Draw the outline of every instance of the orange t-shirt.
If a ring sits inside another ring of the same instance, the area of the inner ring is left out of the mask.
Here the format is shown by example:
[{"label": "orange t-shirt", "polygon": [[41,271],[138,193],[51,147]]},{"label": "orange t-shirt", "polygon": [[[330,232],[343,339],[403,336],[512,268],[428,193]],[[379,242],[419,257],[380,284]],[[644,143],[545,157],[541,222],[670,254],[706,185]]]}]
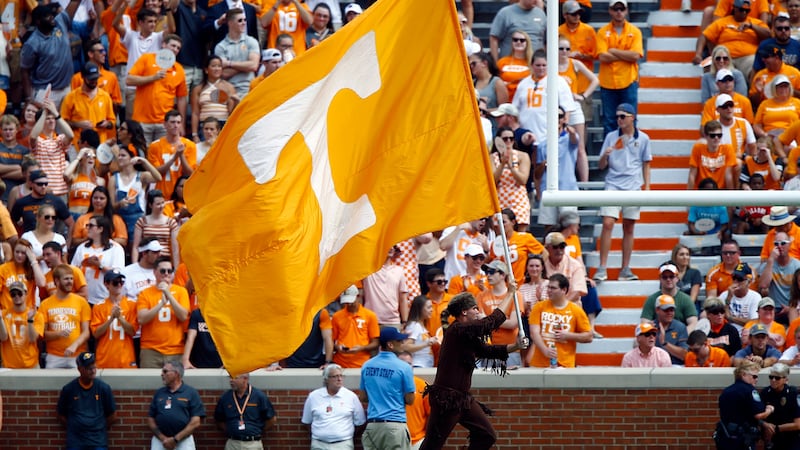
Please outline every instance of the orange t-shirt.
[{"label": "orange t-shirt", "polygon": [[[781,324],[774,321],[770,324],[768,332],[771,334],[778,334],[786,337],[786,328]],[[753,326],[760,322],[757,318],[753,320],[749,321],[744,326],[743,330],[749,330]],[[781,352],[786,346],[787,342],[785,342],[783,347],[778,348]]]},{"label": "orange t-shirt", "polygon": [[[73,237],[73,243],[79,243],[85,241],[88,237],[88,231],[86,227],[90,220],[96,213],[92,212],[80,216],[76,221],[73,230],[72,239]],[[124,239],[128,238],[127,228],[125,223],[119,215],[114,214],[112,218],[112,222],[114,229],[111,237],[114,239],[119,238]]]},{"label": "orange t-shirt", "polygon": [[566,37],[570,43],[571,51],[580,53],[584,55],[588,55],[588,58],[578,58],[592,71],[594,67],[594,60],[597,54],[597,36],[595,31],[590,25],[580,22],[574,30],[570,30],[566,23],[561,25],[558,29],[559,35]]},{"label": "orange t-shirt", "polygon": [[[158,315],[149,322],[141,325],[141,348],[154,350],[164,355],[175,355],[183,353],[184,341],[184,323],[178,320],[169,303],[160,309]],[[161,300],[163,293],[155,286],[149,286],[140,293],[136,304],[137,312],[146,309],[150,309],[156,306]],[[187,290],[173,283],[170,288],[170,292],[182,307],[189,311],[190,307]]]},{"label": "orange t-shirt", "polygon": [[[489,287],[477,297],[477,302],[482,312],[488,316],[501,304],[503,299],[509,294],[505,293],[499,296],[495,296]],[[506,345],[515,343],[518,333],[518,327],[513,329],[499,328],[492,332],[492,345]],[[513,304],[510,304],[508,308],[503,311],[507,318],[511,318],[516,315]],[[517,294],[516,298],[520,313],[524,308],[521,295]]]},{"label": "orange t-shirt", "polygon": [[[65,350],[81,335],[81,326],[85,322],[88,329],[91,318],[91,310],[87,300],[71,292],[63,301],[55,296],[49,297],[41,303],[39,310],[42,314],[48,331],[56,331],[69,330],[71,334],[67,337],[46,341],[46,347],[48,354],[63,357]],[[87,350],[86,342],[76,350],[76,354]]]},{"label": "orange t-shirt", "polygon": [[0,283],[3,283],[0,287],[0,310],[8,310],[13,308],[13,304],[8,287],[12,283],[16,281],[24,283],[27,287],[26,306],[29,308],[35,308],[36,303],[35,296],[36,289],[35,280],[26,280],[25,270],[23,266],[19,266],[13,261],[0,265]]},{"label": "orange t-shirt", "polygon": [[710,351],[709,357],[702,366],[698,364],[696,353],[691,352],[687,352],[685,359],[685,367],[689,368],[698,367],[730,367],[731,363],[730,356],[722,349],[718,347],[712,347],[707,345]]},{"label": "orange t-shirt", "polygon": [[[752,124],[754,119],[752,104],[748,98],[734,91],[731,96],[734,102],[734,116],[745,119]],[[701,126],[705,125],[705,123],[711,120],[719,120],[720,116],[717,110],[716,103],[717,95],[714,95],[705,102],[701,119]]]},{"label": "orange t-shirt", "polygon": [[[794,147],[788,152],[786,169],[784,171],[785,179],[789,179],[797,175],[798,171],[798,166],[797,162],[800,157],[800,147]],[[785,146],[789,145],[794,141],[800,142],[800,121],[795,121],[790,127],[786,129],[778,136],[778,140]]]},{"label": "orange t-shirt", "polygon": [[[177,285],[186,288],[188,283],[190,279],[188,268],[184,262],[181,262],[176,270],[173,282]],[[190,313],[199,308],[199,303],[197,302],[196,291],[194,291],[189,295],[190,305]],[[186,327],[188,329],[188,321],[189,320],[185,321]]]},{"label": "orange t-shirt", "polygon": [[[159,167],[172,157],[175,152],[175,147],[167,141],[166,137],[159,138],[159,140],[152,142],[147,151],[147,158],[154,166]],[[168,172],[162,176],[162,180],[156,183],[156,188],[162,191],[165,199],[169,199],[171,196],[177,181],[183,174],[180,158],[177,158],[169,168]],[[197,168],[197,151],[196,144],[192,141],[182,137],[179,139],[185,147],[184,152],[187,162],[191,165],[193,170]]]},{"label": "orange t-shirt", "polygon": [[[106,333],[97,339],[96,355],[98,368],[137,368],[132,335],[128,335],[119,323],[118,319],[114,319],[108,327]],[[90,326],[92,333],[109,319],[114,303],[107,299],[92,308],[92,318]],[[124,297],[120,300],[121,315],[132,325],[134,330],[138,329],[136,302]]]},{"label": "orange t-shirt", "polygon": [[427,422],[430,415],[430,404],[427,396],[423,397],[423,393],[426,387],[426,382],[420,378],[415,376],[414,378],[415,392],[414,397],[415,399],[412,405],[406,405],[407,425],[411,439],[412,445],[425,437]]},{"label": "orange t-shirt", "polygon": [[[789,252],[789,256],[796,259],[800,259],[800,227],[793,223],[787,233],[791,241]],[[760,255],[761,260],[766,260],[774,248],[774,238],[777,230],[774,228],[767,231]]]},{"label": "orange t-shirt", "polygon": [[800,119],[800,99],[793,97],[787,101],[779,103],[774,98],[765,100],[759,105],[754,122],[756,124],[761,124],[766,133],[774,129],[780,130],[789,128],[792,124]]},{"label": "orange t-shirt", "polygon": [[[100,67],[100,77],[98,80],[97,87],[108,93],[115,105],[122,103],[121,91],[117,76],[112,72]],[[71,90],[79,90],[83,83],[82,73],[78,72],[73,75],[71,82]]]},{"label": "orange t-shirt", "polygon": [[[97,89],[94,97],[90,98],[81,88],[68,93],[62,102],[60,112],[63,118],[68,121],[83,121],[88,120],[91,124],[95,125],[103,121],[108,121],[115,125],[116,117],[113,108],[113,103],[109,94],[101,89]],[[104,142],[112,138],[116,138],[116,129],[100,128],[96,127],[92,128],[100,135],[100,142]],[[73,128],[73,144],[77,149],[80,138],[81,129],[77,128]]]},{"label": "orange t-shirt", "polygon": [[478,286],[478,283],[482,283],[485,288],[488,288],[488,283],[487,276],[481,272],[477,276],[473,277],[466,275],[458,275],[451,278],[448,285],[448,293],[454,295],[464,292],[469,292],[477,297],[482,292]]},{"label": "orange t-shirt", "polygon": [[[728,48],[731,58],[737,58],[755,54],[757,50],[760,39],[754,30],[750,28],[740,31],[739,26],[743,23],[737,22],[730,14],[725,16],[712,22],[702,33],[709,41],[715,45],[724,45]],[[753,25],[769,28],[767,24],[757,18],[749,18],[745,20]]]},{"label": "orange t-shirt", "polygon": [[762,90],[768,85],[773,78],[779,74],[783,74],[789,79],[790,83],[795,91],[800,90],[800,71],[794,67],[784,63],[778,73],[772,72],[767,68],[764,68],[755,73],[752,80],[749,91],[749,95],[757,94],[759,85],[760,85]]},{"label": "orange t-shirt", "polygon": [[[511,270],[518,286],[524,283],[524,275],[528,254],[542,254],[545,250],[543,245],[532,235],[526,232],[518,232],[514,231],[508,238],[508,244]],[[501,237],[498,236],[493,243],[490,250],[490,259],[498,259],[505,262],[505,260]]]},{"label": "orange t-shirt", "polygon": [[[640,59],[643,55],[643,44],[641,31],[637,27],[626,21],[620,34],[618,34],[612,22],[599,29],[597,33],[597,54],[606,53],[611,48],[636,52]],[[600,64],[599,75],[600,87],[610,89],[624,89],[639,79],[638,63],[618,60],[612,62]]]},{"label": "orange t-shirt", "polygon": [[[160,80],[136,87],[136,100],[133,112],[132,119],[147,124],[163,123],[166,113],[174,108],[176,98],[187,97],[188,93],[183,66],[179,63],[175,63],[172,68],[166,71],[166,77]],[[129,69],[129,75],[148,76],[156,74],[160,69],[156,63],[156,53],[145,53]]]},{"label": "orange t-shirt", "polygon": [[706,178],[712,178],[717,184],[720,189],[726,189],[725,179],[725,175],[729,169],[737,164],[735,151],[732,146],[725,144],[720,144],[717,152],[710,152],[706,143],[702,139],[694,144],[690,158],[689,165],[698,169],[693,189],[697,189],[700,181]]},{"label": "orange t-shirt", "polygon": [[[751,176],[757,173],[763,175],[765,185],[764,189],[769,190],[782,190],[780,180],[773,179],[770,173],[769,165],[769,161],[758,162],[751,156],[746,156],[742,166],[747,166],[748,174]],[[780,170],[780,165],[777,166]]]},{"label": "orange t-shirt", "polygon": [[719,263],[711,268],[708,272],[706,278],[706,291],[712,289],[716,289],[717,297],[728,290],[732,283],[732,271],[730,272],[726,271],[723,263]]},{"label": "orange t-shirt", "polygon": [[[335,342],[347,347],[364,346],[369,344],[371,340],[379,338],[380,330],[376,314],[359,304],[359,309],[355,314],[351,313],[345,308],[335,313],[332,318],[332,337]],[[336,352],[333,356],[333,361],[344,368],[359,368],[370,358],[370,354],[364,351],[356,353],[350,353]]]},{"label": "orange t-shirt", "polygon": [[[763,13],[770,13],[770,6],[768,0],[754,0],[750,6],[750,12],[747,16],[755,19],[759,19]],[[731,15],[734,1],[732,0],[719,0],[714,11],[713,15],[717,17],[723,18]]]},{"label": "orange t-shirt", "polygon": [[[448,306],[450,301],[453,297],[453,295],[449,293],[445,293],[439,302],[431,301],[433,309],[432,315],[428,322],[427,330],[431,336],[436,336],[438,330],[441,326],[441,314]],[[428,294],[425,295],[430,298]]]},{"label": "orange t-shirt", "polygon": [[101,23],[105,31],[108,38],[108,48],[107,61],[110,67],[111,67],[121,64],[127,64],[128,56],[127,48],[121,43],[120,37],[113,25],[113,20],[115,16],[115,12],[110,9],[112,8],[107,8],[101,13],[100,17]]},{"label": "orange t-shirt", "polygon": [[32,342],[28,340],[28,327],[33,325],[38,336],[43,336],[44,328],[44,318],[41,313],[37,312],[34,316],[34,324],[27,323],[27,311],[18,313],[11,309],[2,312],[2,318],[9,335],[7,340],[0,343],[0,356],[3,368],[21,369],[38,368],[39,360],[39,353],[37,341]]},{"label": "orange t-shirt", "polygon": [[[547,346],[554,341],[558,356],[558,365],[562,367],[575,367],[575,360],[577,344],[575,341],[555,342],[553,338],[556,324],[560,326],[562,331],[567,331],[577,333],[591,331],[591,327],[587,316],[580,306],[573,302],[569,302],[562,308],[556,308],[550,300],[543,300],[535,304],[529,318],[530,325],[538,325],[543,339]],[[550,358],[535,348],[530,364],[534,367],[550,367]]]},{"label": "orange t-shirt", "polygon": [[[81,269],[75,266],[69,265],[73,273],[73,286],[72,293],[76,293],[85,286],[87,285],[85,276]],[[40,289],[40,299],[45,300],[46,298],[55,294],[57,289],[54,282],[52,269],[45,274],[46,285],[46,289]]]},{"label": "orange t-shirt", "polygon": [[529,62],[512,56],[506,56],[498,60],[497,65],[500,72],[500,77],[506,84],[510,100],[513,99],[517,86],[521,80],[530,75],[530,69]]},{"label": "orange t-shirt", "polygon": [[[278,9],[275,13],[268,30],[269,40],[268,48],[275,48],[276,39],[279,34],[289,34],[293,39],[293,49],[297,57],[306,51],[305,37],[308,26],[302,19],[294,2],[287,4],[278,3]],[[310,12],[309,8],[305,4],[301,4],[303,8]]]}]

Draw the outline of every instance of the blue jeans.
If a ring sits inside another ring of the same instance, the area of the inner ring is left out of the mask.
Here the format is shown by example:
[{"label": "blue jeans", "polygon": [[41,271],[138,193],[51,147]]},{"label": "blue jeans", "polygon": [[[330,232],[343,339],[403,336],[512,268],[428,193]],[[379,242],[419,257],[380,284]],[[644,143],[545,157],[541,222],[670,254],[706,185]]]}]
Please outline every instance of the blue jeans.
[{"label": "blue jeans", "polygon": [[627,87],[622,89],[611,89],[601,88],[601,97],[603,118],[604,136],[613,131],[618,129],[616,118],[616,110],[617,106],[623,103],[630,103],[638,113],[638,91],[639,83],[636,81]]}]

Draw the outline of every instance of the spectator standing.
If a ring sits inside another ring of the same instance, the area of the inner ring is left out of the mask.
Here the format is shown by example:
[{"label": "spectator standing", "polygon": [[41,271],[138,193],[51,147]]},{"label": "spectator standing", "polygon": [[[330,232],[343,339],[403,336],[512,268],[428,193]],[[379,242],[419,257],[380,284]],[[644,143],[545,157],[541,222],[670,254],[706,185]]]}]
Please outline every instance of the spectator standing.
[{"label": "spectator standing", "polygon": [[599,76],[604,122],[604,134],[609,134],[619,125],[619,121],[614,122],[615,112],[619,112],[621,105],[626,105],[630,107],[629,114],[636,115],[638,102],[639,73],[638,60],[643,57],[643,44],[641,30],[626,20],[626,14],[628,7],[627,0],[619,0],[609,4],[610,23],[599,29],[597,33],[597,57],[600,62]]},{"label": "spectator standing", "polygon": [[270,48],[261,51],[261,65],[263,69],[259,75],[251,80],[250,83],[249,90],[251,91],[262,81],[281,67],[283,63],[282,58],[282,54],[276,49]]},{"label": "spectator standing", "polygon": [[182,363],[186,369],[203,368],[219,368],[223,367],[223,363],[210,333],[206,322],[199,308],[194,310],[190,314],[189,321],[182,359]]},{"label": "spectator standing", "polygon": [[392,259],[401,252],[397,246],[393,246],[389,251],[386,259],[380,269],[363,280],[364,305],[375,313],[381,326],[391,326],[399,329],[408,319],[408,290],[402,267],[393,264]]},{"label": "spectator standing", "polygon": [[[569,0],[563,3],[562,10],[564,23],[559,26],[558,33],[569,41],[571,50],[568,51],[568,57],[576,59],[583,63],[585,67],[593,71],[597,50],[597,36],[593,27],[583,22],[582,16],[587,10],[585,6],[573,0]],[[592,93],[584,95],[581,104],[586,121],[591,121],[593,117]],[[591,80],[584,77],[578,77],[577,92],[585,94]]]},{"label": "spectator standing", "polygon": [[[409,341],[406,345],[406,350],[411,356],[411,363],[412,367],[434,367],[434,356],[431,347],[439,344],[435,336],[430,334],[428,330],[428,325],[432,319],[433,307],[431,300],[427,296],[419,295],[411,302],[408,321],[404,328],[405,333],[409,335]],[[440,279],[446,282],[442,276]]]},{"label": "spectator standing", "polygon": [[[306,31],[305,43],[308,50],[317,45],[325,39],[331,36],[334,32],[334,25],[332,17],[333,13],[331,7],[325,3],[319,3],[315,6],[311,6],[308,1],[307,4],[312,9],[313,20]],[[336,7],[338,10],[338,3]]]},{"label": "spectator standing", "polygon": [[[488,288],[479,294],[476,300],[483,314],[488,315],[502,304],[508,295],[514,296],[515,284],[513,273],[509,272],[508,266],[502,261],[496,259],[483,267],[483,271],[487,274]],[[507,319],[500,327],[492,332],[492,342],[497,345],[513,345],[517,340],[520,326],[513,305],[503,310]],[[517,352],[509,352],[506,363],[509,367],[517,368],[522,366],[521,354]],[[520,313],[523,309],[523,303],[515,296]]]},{"label": "spectator standing", "polygon": [[[204,36],[212,38],[211,45],[215,45],[223,39],[228,32],[228,27],[226,19],[226,15],[229,10],[235,8],[244,9],[247,24],[247,34],[252,37],[258,39],[258,33],[257,28],[260,24],[266,27],[262,21],[261,21],[266,13],[262,14],[261,18],[257,18],[257,12],[252,4],[238,0],[226,0],[220,1],[209,8],[202,28]],[[284,0],[275,0],[271,12],[278,8],[276,2]],[[269,36],[274,39],[272,34]],[[292,21],[293,18],[287,19]]]},{"label": "spectator standing", "polygon": [[35,28],[23,45],[20,54],[20,66],[22,74],[22,88],[26,101],[33,102],[40,104],[47,99],[52,102],[56,111],[60,106],[61,102],[70,90],[70,81],[73,71],[69,33],[73,16],[79,4],[78,2],[70,2],[65,11],[59,13],[60,5],[56,2],[45,5],[36,6],[31,13],[32,22]]},{"label": "spectator standing", "polygon": [[[533,50],[531,40],[527,33],[521,30],[514,30],[511,36],[512,45],[510,54],[497,60],[497,66],[500,74],[500,78],[504,81],[508,90],[507,98],[513,99],[519,82],[530,75],[530,65],[533,54]],[[497,117],[494,113],[493,116]]]},{"label": "spectator standing", "polygon": [[269,39],[267,47],[276,47],[277,37],[281,34],[288,34],[293,40],[293,49],[295,56],[299,56],[306,51],[305,39],[306,35],[306,31],[313,21],[312,15],[308,6],[303,3],[299,0],[274,0],[273,6],[259,19],[262,27],[268,28],[268,33]]},{"label": "spectator standing", "polygon": [[103,381],[96,378],[97,367],[94,353],[84,352],[76,356],[76,364],[80,375],[65,385],[61,390],[57,405],[57,414],[60,423],[66,427],[66,449],[77,449],[90,448],[95,449],[108,448],[108,429],[116,420],[116,403],[111,387]]},{"label": "spectator standing", "polygon": [[[567,124],[566,111],[559,105],[558,122],[558,191],[578,191],[578,183],[575,169],[579,156],[579,144],[581,139],[577,129]],[[536,196],[537,200],[541,200],[541,193],[546,190],[547,168],[547,139],[538,142],[536,152],[534,180],[539,180]],[[537,222],[545,227],[548,231],[555,226],[560,215],[567,211],[577,211],[577,207],[569,206],[556,207],[540,205]]]},{"label": "spectator standing", "polygon": [[323,386],[309,393],[304,405],[301,421],[311,433],[311,450],[327,450],[339,445],[348,448],[353,448],[353,438],[357,428],[360,429],[366,422],[366,415],[357,395],[343,385],[344,376],[342,367],[337,364],[333,363],[327,365],[323,371]]},{"label": "spectator standing", "polygon": [[61,264],[54,269],[54,280],[57,288],[56,293],[44,300],[39,308],[44,317],[46,327],[44,332],[45,346],[47,352],[46,361],[46,368],[76,368],[75,355],[86,350],[86,344],[90,335],[91,308],[84,298],[72,293],[73,279],[71,267]]},{"label": "spectator standing", "polygon": [[103,280],[109,295],[106,299],[92,308],[91,332],[96,341],[98,365],[102,368],[137,368],[134,347],[134,339],[139,327],[136,308],[136,302],[124,295],[125,275],[117,268],[105,272]]},{"label": "spectator standing", "polygon": [[73,90],[66,95],[61,105],[61,116],[72,128],[74,136],[73,143],[77,149],[80,138],[82,130],[94,130],[98,133],[101,143],[116,137],[116,116],[114,112],[114,104],[110,95],[98,86],[101,75],[100,67],[93,62],[89,62],[81,69],[82,83],[78,89]]},{"label": "spectator standing", "polygon": [[258,40],[246,34],[246,20],[243,9],[234,8],[227,12],[226,18],[228,25],[228,32],[225,38],[216,45],[214,53],[222,58],[223,71],[222,78],[228,81],[235,87],[237,95],[241,100],[249,91],[250,81],[254,78],[254,74],[259,65],[260,53]]},{"label": "spectator standing", "polygon": [[375,313],[362,306],[364,292],[352,286],[339,297],[343,308],[331,317],[332,327],[332,337],[334,344],[333,362],[345,368],[360,368],[370,357],[372,352],[378,348],[380,329]]},{"label": "spectator standing", "polygon": [[506,208],[501,211],[502,224],[498,224],[498,226],[503,226],[507,240],[510,261],[506,261],[505,253],[503,249],[502,236],[498,236],[493,240],[491,248],[491,259],[506,262],[510,267],[511,273],[517,285],[521,285],[524,281],[525,268],[527,255],[532,254],[542,254],[546,248],[531,234],[525,231],[517,231],[518,228],[527,229],[527,227],[518,227],[518,222],[515,213],[510,209]]},{"label": "spectator standing", "polygon": [[[56,286],[53,277],[53,269],[62,263],[64,258],[63,253],[63,244],[53,241],[51,241],[44,244],[42,248],[42,261],[46,267],[47,271],[44,275],[46,284],[44,288],[39,288],[39,296],[42,301],[56,292]],[[84,275],[81,268],[70,265],[69,266],[73,273],[73,288],[72,292],[86,298],[88,297],[88,289]]]},{"label": "spectator standing", "polygon": [[149,237],[144,239],[138,248],[139,258],[138,262],[133,263],[122,269],[126,279],[125,288],[126,295],[133,299],[137,299],[140,292],[148,287],[156,284],[154,273],[155,264],[163,248],[155,237]]},{"label": "spectator standing", "polygon": [[162,178],[156,182],[156,189],[160,190],[165,199],[171,197],[178,179],[182,176],[191,176],[197,166],[197,151],[195,142],[181,136],[183,132],[184,114],[174,109],[166,112],[163,119],[163,124],[166,135],[150,143],[147,154],[147,158],[152,165],[156,167]]},{"label": "spectator standing", "polygon": [[[223,78],[223,65],[222,58],[216,54],[207,58],[203,72],[202,82],[192,89],[190,96],[192,111],[191,122],[192,140],[197,143],[201,143],[201,137],[198,133],[200,125],[212,118],[218,120],[217,125],[224,124],[240,99],[234,86]],[[206,141],[212,136],[205,136]],[[221,41],[221,46],[226,41]],[[198,163],[201,158],[198,157]]]},{"label": "spectator standing", "polygon": [[173,449],[178,450],[192,450],[196,448],[193,433],[200,425],[202,420],[205,416],[205,411],[201,398],[196,390],[183,382],[184,369],[179,361],[168,361],[163,366],[161,377],[164,385],[156,391],[150,405],[147,420],[147,425],[153,436],[151,440],[151,450]]},{"label": "spectator standing", "polygon": [[657,330],[655,326],[649,323],[642,323],[635,328],[636,342],[636,347],[628,352],[623,356],[622,365],[623,368],[639,367],[671,367],[670,355],[663,349],[656,346],[656,342]]},{"label": "spectator standing", "polygon": [[112,26],[120,38],[122,46],[127,50],[127,61],[125,75],[120,78],[125,80],[126,91],[125,89],[126,118],[131,119],[134,109],[134,102],[136,95],[136,85],[131,85],[127,80],[129,71],[140,58],[144,54],[157,52],[162,46],[164,35],[163,31],[155,31],[158,18],[157,12],[147,8],[140,9],[136,14],[137,25],[136,30],[132,30],[128,22],[123,20],[126,8],[121,5],[116,8],[116,14],[113,19]]},{"label": "spectator standing", "polygon": [[246,373],[236,376],[230,376],[230,383],[231,389],[222,394],[215,407],[214,417],[218,429],[227,435],[226,449],[257,450],[263,450],[262,438],[264,434],[276,424],[276,414],[272,404],[266,394],[249,383],[250,374]]},{"label": "spectator standing", "polygon": [[68,188],[63,175],[67,166],[66,157],[67,151],[74,136],[72,130],[66,120],[61,117],[55,104],[49,99],[44,99],[43,107],[37,114],[37,121],[32,130],[29,140],[33,157],[39,162],[41,170],[46,174],[50,192],[66,203]]},{"label": "spectator standing", "polygon": [[115,268],[122,268],[125,264],[125,251],[120,245],[111,239],[112,223],[105,216],[97,215],[90,219],[87,225],[88,235],[88,240],[76,248],[71,262],[73,266],[80,267],[86,278],[88,289],[88,300],[90,304],[94,305],[104,300],[109,294],[103,282],[104,274]]},{"label": "spectator standing", "polygon": [[507,208],[514,211],[515,216],[520,218],[520,223],[526,225],[530,221],[531,207],[526,185],[531,172],[531,159],[527,153],[514,149],[514,131],[506,127],[499,127],[490,154],[493,167],[493,173],[501,208]]},{"label": "spectator standing", "polygon": [[[616,191],[650,190],[650,162],[652,158],[649,136],[635,126],[636,110],[633,105],[624,102],[615,108],[618,130],[607,134],[604,140],[599,165],[600,169],[609,169],[605,179],[605,190]],[[624,281],[639,279],[630,268],[630,261],[634,243],[634,226],[640,215],[640,208],[631,206],[625,207],[607,206],[600,209],[599,214],[603,219],[600,243],[600,262],[593,278],[599,282],[608,279],[606,267],[611,244],[611,236],[614,225],[621,211],[622,215],[622,267],[618,279]],[[622,14],[615,11],[614,14]]]},{"label": "spectator standing", "polygon": [[[406,405],[406,409],[407,423],[411,440],[411,450],[419,450],[424,439],[428,419],[430,415],[430,405],[428,399],[422,395],[426,389],[427,383],[415,374],[414,378],[415,390],[415,398],[412,405]],[[413,357],[407,350],[398,354],[399,359],[412,366]]]},{"label": "spectator standing", "polygon": [[533,51],[543,48],[544,44],[546,23],[546,14],[535,0],[522,0],[504,7],[499,10],[492,21],[489,38],[490,46],[490,54],[495,61],[512,53],[512,36],[514,31],[519,30],[525,31],[530,38]]},{"label": "spectator standing", "polygon": [[9,289],[12,300],[11,306],[0,311],[0,360],[2,360],[2,367],[12,369],[39,368],[39,353],[38,340],[43,337],[45,324],[43,316],[33,306],[29,307],[26,302],[27,289],[24,283],[17,281],[10,284]]},{"label": "spectator standing", "polygon": [[206,10],[198,6],[196,0],[181,0],[170,3],[174,5],[173,14],[175,25],[175,33],[181,38],[184,43],[177,57],[177,61],[183,66],[186,77],[186,84],[189,91],[202,83],[202,70],[207,51],[205,44],[207,40],[203,33],[203,25],[208,14]]},{"label": "spectator standing", "polygon": [[23,239],[17,239],[14,244],[12,260],[0,265],[0,309],[6,310],[12,307],[12,300],[9,287],[15,282],[20,282],[24,284],[26,288],[26,304],[33,309],[36,305],[36,301],[34,292],[37,287],[45,287],[45,280],[32,248],[31,243]]},{"label": "spectator standing", "polygon": [[469,245],[474,244],[481,246],[485,253],[489,248],[489,242],[487,236],[480,231],[485,225],[487,219],[478,219],[455,226],[451,226],[443,230],[439,239],[440,249],[446,252],[444,272],[447,279],[451,279],[455,276],[463,275],[466,271],[466,264],[464,254],[465,250]]},{"label": "spectator standing", "polygon": [[7,186],[0,199],[7,204],[9,193],[14,187],[24,183],[25,179],[21,166],[24,157],[31,152],[28,148],[17,142],[17,135],[20,130],[20,124],[18,119],[11,115],[3,115],[0,119],[0,137],[2,137],[2,142],[0,142],[0,175]]},{"label": "spectator standing", "polygon": [[[106,56],[107,52],[105,47],[99,39],[92,39],[83,44],[88,58],[88,62],[94,63],[100,73],[97,82],[97,87],[107,93],[110,97],[113,103],[114,110],[118,111],[124,104],[118,78],[115,73],[104,68],[107,62]],[[72,76],[70,86],[73,91],[81,88],[84,81],[83,70]],[[82,69],[86,69],[85,65]]]}]

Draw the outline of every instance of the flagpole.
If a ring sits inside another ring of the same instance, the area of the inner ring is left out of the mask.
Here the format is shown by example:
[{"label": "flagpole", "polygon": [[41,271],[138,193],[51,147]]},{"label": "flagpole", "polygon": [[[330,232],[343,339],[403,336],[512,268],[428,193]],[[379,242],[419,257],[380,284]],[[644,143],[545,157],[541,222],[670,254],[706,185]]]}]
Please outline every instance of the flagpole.
[{"label": "flagpole", "polygon": [[[514,277],[513,271],[511,270],[510,253],[504,226],[503,227],[502,213],[498,212],[495,216],[500,230],[502,240],[504,257],[510,273],[506,276]],[[522,315],[519,309],[518,294],[517,286],[514,290],[514,308],[520,332],[521,337],[526,338],[528,333],[523,327]]]}]

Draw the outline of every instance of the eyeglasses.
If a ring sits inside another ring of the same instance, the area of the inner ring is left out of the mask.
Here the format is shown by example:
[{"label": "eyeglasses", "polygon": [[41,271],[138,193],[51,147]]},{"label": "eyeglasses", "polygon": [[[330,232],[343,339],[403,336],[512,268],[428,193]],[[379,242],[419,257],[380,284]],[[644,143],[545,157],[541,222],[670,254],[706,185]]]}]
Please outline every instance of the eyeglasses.
[{"label": "eyeglasses", "polygon": [[567,244],[563,242],[559,244],[552,244],[550,245],[552,248],[565,249],[567,245]]},{"label": "eyeglasses", "polygon": [[[713,59],[716,61],[729,61],[731,57],[727,56],[718,56]],[[725,77],[726,79],[729,77]],[[732,76],[731,79],[733,79]]]},{"label": "eyeglasses", "polygon": [[722,309],[717,309],[719,310],[707,310],[706,313],[708,314],[715,315],[724,314],[726,310]]},{"label": "eyeglasses", "polygon": [[124,279],[117,279],[110,282],[110,284],[114,286],[120,286],[124,285],[125,282]]},{"label": "eyeglasses", "polygon": [[505,142],[511,142],[515,139],[514,138],[513,136],[505,136],[500,138]]},{"label": "eyeglasses", "polygon": [[757,374],[748,373],[749,376],[756,380],[758,379],[759,375]]},{"label": "eyeglasses", "polygon": [[617,114],[616,117],[617,120],[623,120],[630,116],[629,114]]},{"label": "eyeglasses", "polygon": [[485,271],[487,275],[493,275],[496,273],[500,273],[498,274],[504,275],[504,272],[501,271],[496,269],[490,268],[489,268],[485,270]]},{"label": "eyeglasses", "polygon": [[101,53],[106,53],[106,49],[103,47],[99,47],[101,48],[96,48],[91,51]]},{"label": "eyeglasses", "polygon": [[160,274],[165,275],[174,273],[174,269],[170,268],[171,269],[161,268],[157,270]]},{"label": "eyeglasses", "polygon": [[722,135],[722,133],[708,133],[708,136],[713,139],[721,139]]},{"label": "eyeglasses", "polygon": [[526,42],[526,39],[524,38],[512,38],[512,41],[515,42]]},{"label": "eyeglasses", "polygon": [[654,331],[650,331],[652,332],[649,332],[641,334],[640,335],[647,337],[654,337],[658,334]]},{"label": "eyeglasses", "polygon": [[791,29],[791,27],[787,26],[776,26],[775,29],[777,31],[790,31]]},{"label": "eyeglasses", "polygon": [[572,49],[569,47],[559,47],[558,50],[561,51],[569,51]]},{"label": "eyeglasses", "polygon": [[447,280],[443,279],[438,279],[440,280],[433,280],[433,283],[438,285],[443,286],[447,284]]},{"label": "eyeglasses", "polygon": [[15,291],[17,290],[13,291],[10,294],[12,298],[17,297],[22,297],[24,294],[20,291]]},{"label": "eyeglasses", "polygon": [[41,217],[45,220],[55,220],[56,218],[56,216],[54,215],[45,215]]},{"label": "eyeglasses", "polygon": [[789,4],[788,7],[789,8],[800,8],[800,5],[796,4],[792,5],[793,4]]},{"label": "eyeglasses", "polygon": [[782,240],[780,241],[776,241],[774,242],[774,246],[785,246],[790,244],[790,241],[786,240]]},{"label": "eyeglasses", "polygon": [[92,223],[87,223],[86,226],[86,228],[91,229],[91,228],[100,227],[96,224]]},{"label": "eyeglasses", "polygon": [[467,255],[474,259],[479,260],[485,260],[486,257],[484,255],[481,254],[473,256]]},{"label": "eyeglasses", "polygon": [[343,374],[340,374],[336,375],[330,375],[329,374],[328,379],[343,379],[344,377],[344,375]]},{"label": "eyeglasses", "polygon": [[573,16],[579,16],[580,14],[580,12],[574,12],[572,13],[566,13],[566,15]]},{"label": "eyeglasses", "polygon": [[751,10],[752,9],[746,8],[734,8],[737,10],[746,14],[749,14]]},{"label": "eyeglasses", "polygon": [[37,186],[41,187],[45,187],[48,186],[49,183],[47,182],[35,182],[34,184]]},{"label": "eyeglasses", "polygon": [[720,253],[724,256],[730,256],[738,254],[738,251],[723,251]]},{"label": "eyeglasses", "polygon": [[563,119],[565,116],[565,114],[563,113],[559,113],[558,116],[559,119]]},{"label": "eyeglasses", "polygon": [[624,6],[619,6],[611,8],[612,11],[618,12],[622,12],[626,11],[627,8]]}]

